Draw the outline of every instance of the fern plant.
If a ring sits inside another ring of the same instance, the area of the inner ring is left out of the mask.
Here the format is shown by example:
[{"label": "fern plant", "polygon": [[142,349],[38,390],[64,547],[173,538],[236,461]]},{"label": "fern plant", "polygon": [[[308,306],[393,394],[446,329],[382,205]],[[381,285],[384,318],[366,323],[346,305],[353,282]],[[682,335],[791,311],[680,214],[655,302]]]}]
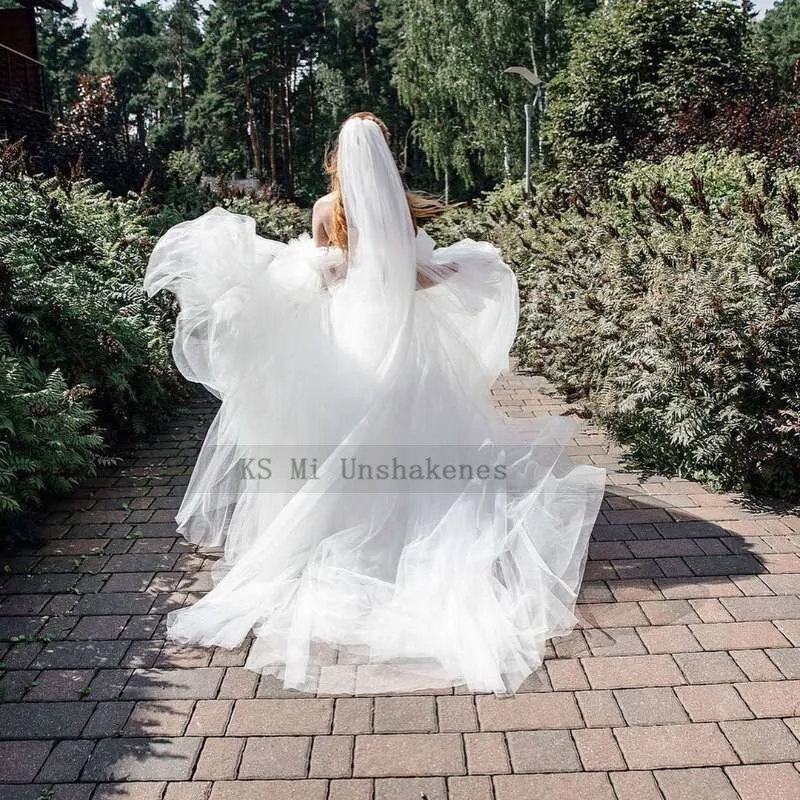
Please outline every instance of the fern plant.
[{"label": "fern plant", "polygon": [[492,223],[491,235],[518,273],[521,293],[521,323],[516,349],[523,365],[546,375],[573,399],[579,399],[627,444],[637,463],[657,471],[699,478],[719,486],[778,495],[797,495],[800,485],[800,235],[798,200],[800,169],[772,170],[759,158],[703,149],[653,165],[634,163],[589,195],[563,188],[549,189],[528,206],[506,188],[483,212]]}]

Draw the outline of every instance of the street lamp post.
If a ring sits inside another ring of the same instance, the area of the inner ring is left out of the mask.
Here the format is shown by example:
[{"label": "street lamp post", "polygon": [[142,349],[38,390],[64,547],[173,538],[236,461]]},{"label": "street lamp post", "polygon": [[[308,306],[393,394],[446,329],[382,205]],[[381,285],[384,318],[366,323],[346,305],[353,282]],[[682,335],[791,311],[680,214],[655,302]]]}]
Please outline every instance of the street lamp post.
[{"label": "street lamp post", "polygon": [[[526,133],[525,158],[525,180],[524,189],[526,198],[530,198],[531,178],[532,127],[533,116],[537,110],[541,113],[543,109],[543,92],[545,85],[538,75],[535,64],[533,72],[524,66],[513,66],[504,70],[505,73],[518,74],[530,83],[535,90],[532,102],[524,104],[525,115]],[[541,137],[539,143],[539,156],[541,161],[542,156]]]}]

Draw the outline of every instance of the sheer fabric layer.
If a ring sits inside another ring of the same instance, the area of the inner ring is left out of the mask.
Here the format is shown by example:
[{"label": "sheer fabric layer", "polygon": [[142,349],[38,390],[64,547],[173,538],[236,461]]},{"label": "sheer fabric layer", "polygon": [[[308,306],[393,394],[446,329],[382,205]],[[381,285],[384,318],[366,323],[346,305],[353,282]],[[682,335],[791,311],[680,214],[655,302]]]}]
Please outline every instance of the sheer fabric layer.
[{"label": "sheer fabric layer", "polygon": [[[164,288],[176,294],[180,309],[174,345],[175,362],[189,380],[200,382],[223,402],[206,437],[177,517],[179,532],[198,545],[225,547],[215,588],[192,606],[169,613],[168,634],[177,641],[234,648],[255,632],[246,667],[281,678],[285,686],[307,691],[363,692],[408,691],[465,684],[473,691],[513,692],[541,663],[547,638],[571,631],[590,533],[602,498],[604,470],[571,462],[563,452],[578,426],[564,416],[536,419],[524,436],[502,422],[491,402],[489,388],[507,364],[518,315],[516,278],[491,244],[468,240],[440,249],[420,230],[415,255],[419,271],[440,282],[414,293],[400,325],[407,338],[387,362],[391,341],[384,335],[377,348],[367,324],[374,309],[361,307],[364,297],[344,280],[324,288],[323,274],[343,259],[334,248],[316,248],[306,235],[284,244],[257,237],[253,220],[217,209],[168,231],[154,251],[145,280],[149,294]],[[357,490],[342,470],[343,459],[367,462],[391,456],[451,463],[466,447],[471,457],[481,448],[507,465],[504,477],[453,486],[426,483]],[[312,478],[275,486],[242,474],[243,460],[314,452],[318,466]]]}]

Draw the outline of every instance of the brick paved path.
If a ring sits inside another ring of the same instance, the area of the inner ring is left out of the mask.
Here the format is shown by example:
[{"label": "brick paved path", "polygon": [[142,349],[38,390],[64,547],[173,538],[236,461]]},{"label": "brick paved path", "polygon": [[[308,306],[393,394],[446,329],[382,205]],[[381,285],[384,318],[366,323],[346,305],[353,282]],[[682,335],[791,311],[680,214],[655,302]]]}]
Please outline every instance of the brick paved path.
[{"label": "brick paved path", "polygon": [[[163,614],[208,590],[212,558],[198,554],[175,535],[173,518],[213,407],[203,402],[184,413],[169,431],[75,494],[50,515],[45,547],[1,561],[0,682],[0,799],[5,800],[291,800],[559,800],[649,800],[659,798],[775,800],[800,797],[800,517],[746,511],[733,497],[710,494],[694,483],[655,477],[644,480],[618,469],[618,452],[592,427],[576,438],[574,456],[609,468],[607,497],[593,537],[580,603],[581,626],[571,636],[553,641],[544,667],[511,699],[453,691],[390,696],[313,697],[284,691],[272,680],[242,669],[245,653],[184,648],[163,642]],[[560,413],[564,406],[539,392],[541,380],[509,375],[495,386],[496,401],[521,424],[533,414]]]}]

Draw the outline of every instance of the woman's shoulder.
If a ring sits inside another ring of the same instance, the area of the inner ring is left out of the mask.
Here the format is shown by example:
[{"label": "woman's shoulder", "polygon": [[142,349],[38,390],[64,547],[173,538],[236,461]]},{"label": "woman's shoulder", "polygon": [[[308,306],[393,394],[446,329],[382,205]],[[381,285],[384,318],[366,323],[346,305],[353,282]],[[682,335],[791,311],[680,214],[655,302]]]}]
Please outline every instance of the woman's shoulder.
[{"label": "woman's shoulder", "polygon": [[332,207],[334,199],[334,195],[332,192],[318,198],[315,202],[313,207],[314,211],[323,211]]}]

